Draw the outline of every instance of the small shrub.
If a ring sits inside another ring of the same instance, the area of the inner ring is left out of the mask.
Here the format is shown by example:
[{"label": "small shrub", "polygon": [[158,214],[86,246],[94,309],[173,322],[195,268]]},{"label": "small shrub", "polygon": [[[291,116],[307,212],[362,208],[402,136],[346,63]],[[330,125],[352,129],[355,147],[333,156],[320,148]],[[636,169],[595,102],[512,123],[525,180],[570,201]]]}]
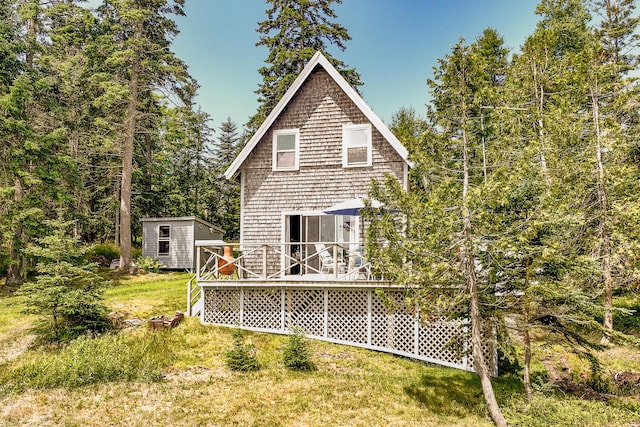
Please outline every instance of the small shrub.
[{"label": "small shrub", "polygon": [[282,354],[283,362],[286,368],[297,371],[312,371],[316,370],[315,364],[311,361],[309,347],[302,330],[295,328],[289,338]]},{"label": "small shrub", "polygon": [[163,265],[155,259],[147,256],[148,257],[140,257],[136,259],[135,263],[137,268],[143,270],[147,272],[158,273],[163,266]]},{"label": "small shrub", "polygon": [[95,245],[90,249],[88,253],[89,255],[89,259],[93,259],[95,257],[102,257],[110,262],[111,260],[120,258],[120,252],[118,248],[112,244],[104,243]]},{"label": "small shrub", "polygon": [[132,250],[132,258],[135,259],[141,257],[142,257],[142,248],[138,247],[133,247]]},{"label": "small shrub", "polygon": [[634,311],[631,313],[625,313],[617,311],[614,311],[613,315],[614,319],[614,324],[616,329],[626,333],[640,334],[640,298],[625,297],[621,297],[616,299],[614,306]]},{"label": "small shrub", "polygon": [[225,353],[225,361],[228,368],[232,370],[248,372],[249,371],[255,371],[259,369],[259,365],[256,356],[256,352],[255,348],[251,343],[247,344],[244,343],[244,332],[239,329],[234,329],[232,333],[234,343],[232,349]]}]

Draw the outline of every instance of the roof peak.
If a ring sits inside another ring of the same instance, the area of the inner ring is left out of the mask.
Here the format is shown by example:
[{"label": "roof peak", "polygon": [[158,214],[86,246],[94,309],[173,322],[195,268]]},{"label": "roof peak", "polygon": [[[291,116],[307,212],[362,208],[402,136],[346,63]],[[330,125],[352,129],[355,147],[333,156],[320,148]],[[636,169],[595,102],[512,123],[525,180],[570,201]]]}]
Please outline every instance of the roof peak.
[{"label": "roof peak", "polygon": [[405,162],[409,163],[407,150],[382,121],[364,101],[357,92],[344,78],[321,51],[317,51],[305,66],[301,72],[252,137],[244,148],[228,168],[225,172],[225,178],[230,179],[236,175],[239,169],[249,155],[258,143],[282,112],[317,66],[321,66],[331,77],[345,93],[358,107],[375,127],[392,146]]}]

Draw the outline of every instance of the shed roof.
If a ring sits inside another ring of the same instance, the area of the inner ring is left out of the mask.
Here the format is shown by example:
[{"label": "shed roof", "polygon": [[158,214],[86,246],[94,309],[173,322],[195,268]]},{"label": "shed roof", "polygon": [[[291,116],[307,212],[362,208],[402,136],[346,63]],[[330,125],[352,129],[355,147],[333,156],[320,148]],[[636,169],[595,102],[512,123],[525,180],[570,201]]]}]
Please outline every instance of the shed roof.
[{"label": "shed roof", "polygon": [[165,217],[143,218],[142,217],[141,222],[161,222],[184,221],[193,221],[198,222],[209,228],[213,228],[217,231],[224,233],[224,230],[220,227],[210,223],[198,217],[194,216],[186,216],[182,217]]},{"label": "shed roof", "polygon": [[384,123],[371,109],[357,92],[342,76],[322,53],[317,51],[287,91],[240,153],[225,172],[225,176],[228,180],[235,176],[242,165],[252,151],[305,82],[317,66],[322,67],[332,78],[390,144],[405,162],[409,165],[408,154],[406,149]]}]

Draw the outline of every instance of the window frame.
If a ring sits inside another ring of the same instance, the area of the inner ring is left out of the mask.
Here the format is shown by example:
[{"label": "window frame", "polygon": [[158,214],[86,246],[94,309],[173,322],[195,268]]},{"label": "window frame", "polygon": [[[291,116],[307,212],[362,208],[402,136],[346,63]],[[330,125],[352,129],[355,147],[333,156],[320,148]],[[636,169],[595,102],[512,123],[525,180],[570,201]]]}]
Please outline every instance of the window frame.
[{"label": "window frame", "polygon": [[[295,171],[299,170],[299,162],[300,140],[300,133],[299,129],[281,129],[273,131],[272,152],[272,171]],[[279,135],[294,135],[294,150],[282,150],[278,151],[277,147],[278,139]],[[278,153],[283,152],[294,152],[294,167],[279,167],[277,162],[278,158]]]},{"label": "window frame", "polygon": [[[345,124],[342,128],[342,158],[343,168],[366,167],[372,166],[372,129],[370,123],[364,123],[362,124]],[[366,131],[366,145],[360,146],[347,146],[349,131],[362,130]],[[367,158],[366,162],[353,163],[349,163],[348,156],[348,152],[349,148],[356,148],[359,147],[365,147],[367,151]]]},{"label": "window frame", "polygon": [[[162,224],[158,225],[157,234],[158,239],[157,252],[157,257],[166,257],[170,256],[171,252],[171,224]],[[167,237],[162,237],[159,230],[163,227],[168,227],[169,232]],[[167,252],[160,252],[161,242],[167,242],[168,247],[167,248]]]}]

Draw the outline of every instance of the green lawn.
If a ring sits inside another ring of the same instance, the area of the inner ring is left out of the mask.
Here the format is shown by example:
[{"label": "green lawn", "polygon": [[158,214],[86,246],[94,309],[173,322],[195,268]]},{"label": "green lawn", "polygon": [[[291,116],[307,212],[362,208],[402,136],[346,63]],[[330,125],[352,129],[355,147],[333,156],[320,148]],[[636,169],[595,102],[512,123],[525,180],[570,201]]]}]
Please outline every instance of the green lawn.
[{"label": "green lawn", "polygon": [[[313,360],[319,369],[315,372],[299,373],[286,370],[281,361],[281,351],[287,337],[249,332],[246,337],[258,348],[257,356],[262,368],[253,373],[237,373],[226,368],[223,355],[232,345],[230,329],[199,325],[198,319],[189,318],[167,333],[150,332],[144,325],[136,330],[125,330],[116,335],[82,341],[61,350],[29,349],[29,325],[34,319],[20,315],[22,301],[8,292],[0,293],[0,358],[0,410],[0,425],[138,426],[167,425],[306,426],[491,426],[483,403],[479,381],[474,374],[429,365],[390,355],[317,341],[310,341]],[[552,390],[539,390],[530,404],[524,402],[520,382],[513,378],[497,378],[495,382],[497,396],[510,423],[514,425],[629,426],[640,420],[640,404],[633,397],[615,398],[604,401],[591,401],[568,397]],[[177,310],[184,311],[186,274],[164,274],[121,279],[108,290],[106,298],[109,307],[130,317],[145,319],[153,315],[171,315]],[[613,358],[628,358],[629,353],[618,349]]]}]

